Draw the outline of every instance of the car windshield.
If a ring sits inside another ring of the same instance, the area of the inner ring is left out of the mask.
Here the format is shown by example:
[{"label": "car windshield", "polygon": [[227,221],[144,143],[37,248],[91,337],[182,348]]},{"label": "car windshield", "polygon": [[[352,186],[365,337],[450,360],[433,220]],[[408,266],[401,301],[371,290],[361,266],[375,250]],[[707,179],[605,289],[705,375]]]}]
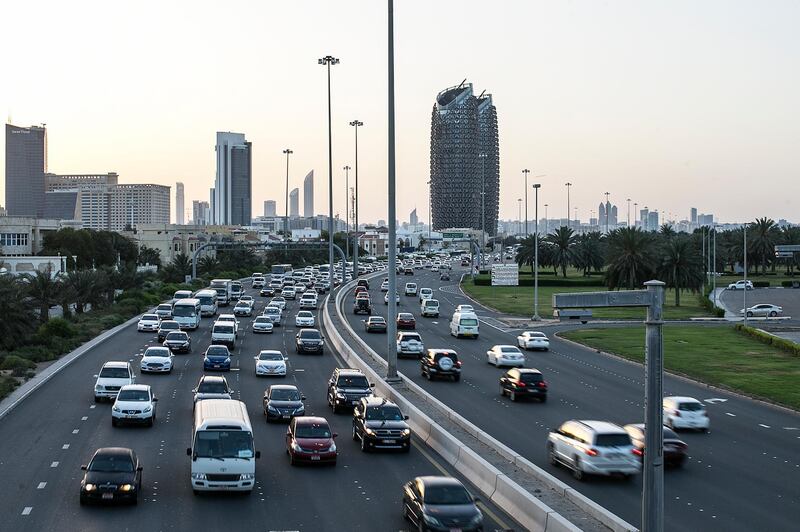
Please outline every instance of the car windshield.
[{"label": "car windshield", "polygon": [[143,315],[141,319],[144,321],[158,321],[159,317],[157,315],[153,314],[145,314],[147,315]]},{"label": "car windshield", "polygon": [[301,339],[320,339],[321,337],[319,332],[315,330],[303,330],[305,331],[301,331],[300,335]]},{"label": "car windshield", "polygon": [[627,446],[631,445],[631,441],[629,435],[626,433],[622,433],[618,434],[597,434],[594,446],[604,447]]},{"label": "car windshield", "polygon": [[532,338],[546,338],[546,336],[544,333],[538,332],[533,332],[528,335]]},{"label": "car windshield", "polygon": [[403,416],[398,407],[394,406],[373,406],[367,408],[366,415],[366,419],[370,421],[403,421]]},{"label": "car windshield", "polygon": [[240,309],[249,309],[249,304],[247,303],[242,302],[236,304],[235,308]]},{"label": "car windshield", "polygon": [[148,348],[143,355],[146,357],[166,357],[166,358],[170,357],[170,353],[169,349],[165,348]]},{"label": "car windshield", "polygon": [[253,447],[253,440],[252,433],[248,431],[232,430],[206,430],[197,432],[195,441],[194,452],[197,457],[202,458],[251,458],[254,456]]},{"label": "car windshield", "polygon": [[704,410],[703,405],[697,402],[685,402],[679,404],[679,410],[684,411],[700,411]]},{"label": "car windshield", "polygon": [[207,349],[206,354],[208,356],[228,356],[229,354],[227,347],[223,346],[211,346]]},{"label": "car windshield", "polygon": [[266,315],[267,314],[278,314],[280,313],[280,309],[276,307],[266,307],[264,311]]},{"label": "car windshield", "polygon": [[149,393],[145,390],[123,390],[119,392],[117,399],[119,401],[149,401]]},{"label": "car windshield", "polygon": [[176,322],[162,322],[161,325],[161,329],[167,330],[172,329],[179,329],[179,324]]},{"label": "car windshield", "polygon": [[460,320],[460,325],[465,326],[477,326],[478,324],[478,320],[473,318],[464,318]]},{"label": "car windshield", "polygon": [[128,369],[124,367],[106,367],[101,370],[100,377],[103,378],[126,379],[131,377],[130,376]]},{"label": "car windshield", "polygon": [[229,393],[224,382],[216,381],[204,381],[199,385],[198,389],[198,393],[222,394]]},{"label": "car windshield", "polygon": [[543,378],[541,374],[535,373],[521,373],[520,378],[521,381],[527,383],[535,383],[542,382]]},{"label": "car windshield", "polygon": [[259,360],[281,361],[285,360],[282,354],[278,352],[261,352],[259,355]]},{"label": "car windshield", "polygon": [[369,384],[365,376],[362,375],[346,376],[343,375],[339,377],[337,384],[339,387],[346,388],[368,388]]},{"label": "car windshield", "polygon": [[232,325],[219,325],[219,324],[214,326],[214,328],[213,332],[215,332],[225,334],[231,334],[235,331]]},{"label": "car windshield", "polygon": [[401,336],[401,341],[421,341],[421,337],[417,334],[406,334]]},{"label": "car windshield", "polygon": [[255,323],[271,323],[271,321],[268,317],[264,316],[260,316],[255,319]]},{"label": "car windshield", "polygon": [[170,311],[172,310],[172,306],[168,304],[161,304],[157,307],[159,311],[160,310],[165,310]]},{"label": "car windshield", "polygon": [[187,333],[181,332],[171,332],[166,336],[166,340],[171,341],[185,341],[188,337]]},{"label": "car windshield", "polygon": [[413,315],[412,315],[409,313],[400,313],[398,316],[398,318],[404,320],[408,320],[413,319]]},{"label": "car windshield", "polygon": [[430,486],[425,489],[424,500],[425,504],[438,505],[448,505],[471,504],[473,501],[466,489],[460,486]]},{"label": "car windshield", "polygon": [[460,305],[460,311],[463,312],[469,312],[473,311],[473,307],[470,305]]},{"label": "car windshield", "polygon": [[438,300],[426,300],[425,302],[425,306],[428,307],[438,307],[439,303]]},{"label": "car windshield", "polygon": [[193,317],[197,315],[197,308],[192,305],[176,305],[173,309],[173,315],[177,317]]},{"label": "car windshield", "polygon": [[382,324],[385,323],[385,319],[382,317],[371,317],[370,319],[369,317],[369,322],[372,323]]},{"label": "car windshield", "polygon": [[331,431],[327,425],[313,424],[297,424],[295,431],[295,438],[331,438]]},{"label": "car windshield", "polygon": [[270,400],[281,401],[300,401],[300,396],[299,392],[295,389],[273,389],[270,394]]},{"label": "car windshield", "polygon": [[133,464],[129,456],[112,456],[108,455],[106,456],[95,456],[88,468],[89,471],[102,472],[133,472]]},{"label": "car windshield", "polygon": [[302,311],[298,313],[298,317],[305,317],[303,318],[313,317],[312,313],[307,311]]}]

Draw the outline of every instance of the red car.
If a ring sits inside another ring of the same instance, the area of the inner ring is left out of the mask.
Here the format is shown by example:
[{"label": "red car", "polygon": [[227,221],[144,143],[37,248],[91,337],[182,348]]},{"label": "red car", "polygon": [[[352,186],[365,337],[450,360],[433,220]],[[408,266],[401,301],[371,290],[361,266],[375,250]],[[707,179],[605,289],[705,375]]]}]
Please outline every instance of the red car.
[{"label": "red car", "polygon": [[292,419],[286,432],[286,444],[291,464],[295,465],[299,463],[324,463],[335,465],[338,453],[334,440],[338,435],[332,432],[326,419],[321,417],[307,416],[300,416]]},{"label": "red car", "polygon": [[360,295],[358,294],[363,293],[367,294],[367,298],[368,296],[368,291],[366,287],[362,286],[357,286],[354,293],[356,298]]},{"label": "red car", "polygon": [[396,321],[397,329],[409,329],[414,330],[416,325],[416,321],[413,315],[414,314],[402,312],[398,313]]}]

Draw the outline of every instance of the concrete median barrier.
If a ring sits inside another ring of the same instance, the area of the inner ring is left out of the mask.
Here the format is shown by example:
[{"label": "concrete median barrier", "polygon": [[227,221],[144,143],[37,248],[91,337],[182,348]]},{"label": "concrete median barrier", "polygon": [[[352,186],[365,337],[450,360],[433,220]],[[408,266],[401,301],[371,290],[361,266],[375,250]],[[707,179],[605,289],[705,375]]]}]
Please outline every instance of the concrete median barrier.
[{"label": "concrete median barrier", "polygon": [[455,468],[470,479],[481,491],[489,497],[493,496],[495,492],[498,477],[503,476],[501,471],[487,462],[471,449],[459,442],[459,455]]},{"label": "concrete median barrier", "polygon": [[[491,499],[494,503],[510,512],[525,527],[529,530],[535,530],[548,531],[548,516],[554,512],[549,507],[503,474],[497,478],[495,491]],[[573,528],[566,529],[575,532],[581,530],[570,524]],[[515,509],[515,511],[508,510]]]}]

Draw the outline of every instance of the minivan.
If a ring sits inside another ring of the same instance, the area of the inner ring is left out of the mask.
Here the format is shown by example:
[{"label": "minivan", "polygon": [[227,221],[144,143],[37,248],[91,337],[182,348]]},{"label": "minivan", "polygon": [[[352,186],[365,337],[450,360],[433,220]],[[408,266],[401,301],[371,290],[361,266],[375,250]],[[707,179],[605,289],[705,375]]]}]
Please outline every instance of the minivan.
[{"label": "minivan", "polygon": [[439,304],[438,300],[434,299],[426,299],[421,303],[420,310],[422,317],[439,317]]},{"label": "minivan", "polygon": [[235,331],[235,325],[230,322],[215,322],[212,328],[211,343],[225,345],[232,349],[235,347],[236,334]]},{"label": "minivan", "polygon": [[450,334],[458,338],[464,336],[466,337],[479,338],[479,321],[477,315],[473,313],[457,312],[452,315],[450,326]]}]

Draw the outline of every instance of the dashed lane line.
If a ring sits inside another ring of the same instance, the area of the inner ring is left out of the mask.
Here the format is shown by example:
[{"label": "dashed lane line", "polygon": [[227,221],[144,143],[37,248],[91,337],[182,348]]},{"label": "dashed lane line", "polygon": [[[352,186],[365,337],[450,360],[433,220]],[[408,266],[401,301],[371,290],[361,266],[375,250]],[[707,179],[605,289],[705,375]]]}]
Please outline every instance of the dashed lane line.
[{"label": "dashed lane line", "polygon": [[23,510],[21,515],[25,516],[30,515],[33,509],[33,507],[25,507]]}]

